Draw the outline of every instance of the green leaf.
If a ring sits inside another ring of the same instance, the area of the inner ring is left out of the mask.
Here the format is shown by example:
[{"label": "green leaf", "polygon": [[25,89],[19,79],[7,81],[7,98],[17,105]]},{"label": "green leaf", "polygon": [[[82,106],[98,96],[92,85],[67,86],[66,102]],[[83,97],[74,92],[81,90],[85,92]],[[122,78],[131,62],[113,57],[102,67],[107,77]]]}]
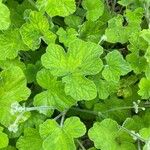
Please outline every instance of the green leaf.
[{"label": "green leaf", "polygon": [[143,139],[144,138],[146,140],[150,140],[150,128],[142,128],[139,132],[139,133]]},{"label": "green leaf", "polygon": [[[77,40],[70,44],[69,47],[67,54],[62,47],[58,45],[54,44],[49,44],[48,49],[47,47],[46,53],[42,56],[41,60],[44,67],[51,70],[52,74],[55,76],[62,76],[66,75],[70,73],[80,73],[84,75],[93,75],[99,73],[101,70],[103,65],[101,59],[99,58],[103,51],[101,46],[91,42],[86,42],[79,40]],[[78,46],[78,47],[76,46],[77,44]]]},{"label": "green leaf", "polygon": [[133,71],[137,74],[139,74],[143,72],[146,68],[147,63],[145,58],[138,55],[140,54],[136,53],[130,53],[132,54],[128,54],[126,58],[127,62],[129,62],[129,64],[130,64]]},{"label": "green leaf", "polygon": [[11,23],[10,18],[10,12],[9,8],[0,1],[0,30],[7,30],[9,27]]},{"label": "green leaf", "polygon": [[[79,40],[77,40],[70,44],[69,47],[67,54],[62,47],[58,45],[54,44],[50,44],[47,49],[46,54],[43,55],[41,59],[42,61],[43,66],[50,70],[53,75],[56,76],[66,76],[63,80],[63,82],[67,83],[65,85],[65,90],[67,95],[71,95],[74,99],[79,100],[86,99],[84,100],[89,100],[96,97],[96,88],[93,82],[89,80],[82,76],[89,75],[93,75],[99,73],[102,68],[102,62],[100,58],[99,58],[102,53],[102,48],[98,45],[94,43],[90,42],[86,42]],[[81,74],[79,75],[76,78],[76,74]],[[77,45],[79,46],[77,48],[76,44]],[[81,89],[80,85],[81,86],[83,87]],[[75,95],[78,94],[80,95]]]},{"label": "green leaf", "polygon": [[74,15],[70,15],[70,16],[65,17],[64,21],[67,26],[71,28],[78,29],[79,25],[83,24],[82,23],[82,18],[78,16]]},{"label": "green leaf", "polygon": [[62,81],[57,80],[57,78],[52,76],[49,70],[43,69],[42,70],[38,72],[37,77],[37,81],[39,85],[45,89],[47,90],[36,95],[34,99],[34,105],[37,106],[51,106],[53,109],[49,110],[44,110],[44,109],[39,112],[46,114],[52,113],[55,108],[62,111],[70,107],[77,102],[69,96],[65,95],[64,90],[64,85],[60,82]]},{"label": "green leaf", "polygon": [[64,16],[69,16],[69,15],[74,13],[76,9],[75,1],[73,0],[62,0],[64,1],[56,0],[37,0],[37,6],[40,11],[46,11],[47,13],[50,17],[59,16],[66,17]]},{"label": "green leaf", "polygon": [[130,66],[122,56],[117,50],[115,50],[107,54],[107,56],[105,57],[107,64],[106,64],[102,73],[103,77],[108,81],[113,81],[118,82],[120,78],[120,76],[121,76],[125,75],[131,71],[131,67]]},{"label": "green leaf", "polygon": [[[133,11],[127,10],[126,11],[126,12],[124,16],[120,15],[117,15],[117,16],[113,18],[108,21],[108,27],[105,32],[105,36],[107,37],[107,41],[111,43],[115,43],[118,42],[123,44],[127,42],[129,39],[130,35],[132,35],[132,34],[140,31],[141,30],[141,26],[140,25],[142,20],[143,14],[143,9],[141,8],[137,8],[137,9]],[[129,25],[123,26],[124,17],[125,17],[128,24]]]},{"label": "green leaf", "polygon": [[15,59],[13,58],[17,57],[18,53],[20,50],[24,50],[24,51],[28,50],[28,48],[23,42],[20,34],[18,29],[13,29],[15,30],[10,30],[6,31],[2,34],[0,34],[0,60],[6,60],[7,58],[10,59]]},{"label": "green leaf", "polygon": [[108,98],[109,95],[115,92],[116,92],[116,91],[118,87],[118,83],[110,81],[103,80],[95,77],[94,79],[94,83],[96,84],[97,89],[99,98],[101,99],[105,99]]},{"label": "green leaf", "polygon": [[[67,150],[76,150],[76,147],[73,139],[79,137],[83,136],[85,134],[86,130],[85,126],[80,120],[78,117],[73,117],[66,119],[64,123],[64,126],[59,126],[55,120],[47,120],[42,124],[40,126],[40,134],[44,141],[43,142],[43,146],[44,150],[47,150],[53,148],[53,150],[62,150],[60,149]],[[50,141],[52,142],[49,142]]]},{"label": "green leaf", "polygon": [[3,129],[4,128],[0,127],[0,149],[4,148],[8,146],[9,140],[7,134],[3,133]]},{"label": "green leaf", "polygon": [[67,45],[67,47],[77,39],[78,34],[76,30],[72,28],[67,28],[66,31],[62,28],[59,28],[57,32],[58,37],[59,35],[59,40],[60,42],[65,44],[66,47]]},{"label": "green leaf", "polygon": [[46,53],[42,56],[41,60],[44,67],[51,70],[51,73],[56,76],[63,76],[68,72],[67,69],[68,69],[67,66],[67,61],[66,54],[63,48],[59,45],[53,44],[49,44],[49,45],[46,50]]},{"label": "green leaf", "polygon": [[0,107],[0,121],[2,125],[8,126],[13,121],[14,117],[11,115],[10,110],[11,104],[17,101],[19,102],[25,100],[29,97],[30,93],[30,91],[26,86],[27,82],[22,70],[18,67],[12,67],[6,70],[2,70],[4,71],[0,72]]},{"label": "green leaf", "polygon": [[93,126],[89,131],[88,134],[91,140],[94,141],[94,144],[97,149],[106,150],[136,150],[135,146],[127,139],[122,141],[120,140],[117,141],[118,134],[119,130],[119,126],[116,121],[115,121],[111,119],[106,119],[101,122],[96,122]]},{"label": "green leaf", "polygon": [[141,31],[140,36],[141,37],[148,43],[149,46],[150,44],[150,29],[145,29]]},{"label": "green leaf", "polygon": [[80,75],[74,75],[70,76],[67,76],[63,78],[63,82],[65,83],[65,92],[68,96],[69,95],[74,98],[74,99],[79,101],[80,100],[91,100],[95,98],[96,98],[97,94],[97,90],[95,85],[94,82]]},{"label": "green leaf", "polygon": [[83,8],[87,10],[86,18],[89,20],[94,21],[96,21],[99,17],[103,15],[104,9],[104,2],[101,0],[91,0],[93,1],[89,0],[83,0],[82,3]]},{"label": "green leaf", "polygon": [[44,15],[43,13],[34,11],[31,11],[29,17],[29,21],[22,25],[21,29],[20,30],[21,35],[24,42],[30,49],[35,50],[39,48],[40,47],[41,39],[43,39],[48,45],[50,42],[54,43],[56,38],[55,36],[56,35],[52,33],[49,29],[50,28],[49,23],[47,19]]},{"label": "green leaf", "polygon": [[150,80],[146,78],[143,77],[140,81],[139,86],[140,90],[139,88],[138,94],[143,98],[141,99],[148,99],[150,96]]},{"label": "green leaf", "polygon": [[28,150],[26,149],[31,150],[38,150],[36,149],[40,150],[44,150],[42,147],[42,143],[43,141],[39,134],[39,133],[36,129],[32,128],[26,128],[24,132],[24,135],[19,137],[19,139],[18,139],[16,147],[20,150]]}]

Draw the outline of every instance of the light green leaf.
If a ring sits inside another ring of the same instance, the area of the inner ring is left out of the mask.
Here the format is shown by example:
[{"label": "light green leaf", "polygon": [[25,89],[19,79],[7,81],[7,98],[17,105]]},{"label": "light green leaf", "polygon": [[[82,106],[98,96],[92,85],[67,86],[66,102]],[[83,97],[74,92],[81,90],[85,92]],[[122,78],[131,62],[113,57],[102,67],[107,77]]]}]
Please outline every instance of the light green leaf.
[{"label": "light green leaf", "polygon": [[96,122],[91,129],[90,129],[88,134],[91,140],[94,141],[94,144],[97,149],[106,150],[136,150],[134,144],[129,141],[128,140],[128,139],[121,141],[121,139],[117,139],[119,132],[119,126],[116,121],[115,121],[111,119],[106,119],[101,122]]},{"label": "light green leaf", "polygon": [[87,10],[86,18],[89,20],[94,21],[96,21],[99,17],[103,15],[104,9],[104,2],[101,0],[83,0],[82,3],[83,8]]},{"label": "light green leaf", "polygon": [[4,5],[0,0],[0,30],[7,30],[9,27],[11,23],[10,18],[10,11],[6,5]]},{"label": "light green leaf", "polygon": [[49,113],[53,113],[53,111],[55,108],[62,111],[70,107],[76,103],[76,100],[72,99],[70,96],[66,96],[64,92],[64,85],[60,82],[62,81],[57,80],[57,78],[52,76],[49,70],[43,69],[42,70],[38,72],[37,77],[37,81],[39,85],[45,89],[47,90],[36,95],[34,99],[34,105],[37,106],[50,106],[54,109],[48,110],[44,110],[44,109],[39,112],[46,114]]},{"label": "light green leaf", "polygon": [[24,42],[30,49],[35,50],[39,48],[41,41],[42,38],[47,44],[50,42],[55,42],[56,36],[55,38],[55,34],[54,34],[49,30],[50,26],[49,28],[49,23],[46,17],[43,13],[34,11],[31,11],[29,17],[29,22],[26,23],[22,25],[21,29],[20,30],[21,35]]},{"label": "light green leaf", "polygon": [[143,149],[144,150],[149,150],[150,148],[150,128],[142,128],[139,132],[140,136],[146,141],[144,146]]},{"label": "light green leaf", "polygon": [[143,77],[140,81],[139,84],[139,88],[140,88],[138,92],[139,95],[144,99],[148,99],[150,96],[150,80],[146,78]]},{"label": "light green leaf", "polygon": [[49,44],[49,45],[46,51],[46,54],[43,55],[41,59],[42,61],[43,66],[51,70],[52,74],[56,76],[62,76],[66,75],[70,73],[80,73],[84,75],[93,75],[99,73],[101,70],[103,65],[101,59],[99,58],[103,51],[101,46],[91,42],[85,42],[81,40],[77,40],[70,44],[69,47],[67,54],[61,46],[54,44]]},{"label": "light green leaf", "polygon": [[3,129],[4,128],[0,127],[0,149],[4,148],[8,146],[9,140],[7,134],[3,133]]},{"label": "light green leaf", "polygon": [[74,15],[69,15],[71,16],[66,16],[64,20],[65,24],[69,27],[71,28],[78,29],[79,25],[83,24],[82,23],[82,18],[78,16]]},{"label": "light green leaf", "polygon": [[67,76],[63,78],[63,82],[66,83],[65,86],[65,92],[68,96],[69,95],[74,98],[74,99],[79,101],[80,100],[90,100],[96,98],[97,94],[96,86],[95,86],[94,82],[80,75],[73,75],[71,76]]},{"label": "light green leaf", "polygon": [[69,133],[72,137],[77,138],[78,138],[82,135],[84,135],[86,131],[86,127],[85,126],[80,120],[78,117],[71,117],[67,119],[66,118],[64,125],[64,131],[65,129],[66,133]]},{"label": "light green leaf", "polygon": [[[55,120],[47,120],[42,124],[40,126],[40,134],[43,138],[44,142],[43,141],[43,146],[44,150],[48,150],[52,148],[54,149],[52,150],[76,150],[76,147],[73,139],[77,137],[83,136],[85,134],[86,130],[85,126],[80,120],[78,117],[73,117],[66,119],[66,121],[64,122],[64,126],[59,126]],[[50,141],[52,142],[49,142]]]},{"label": "light green leaf", "polygon": [[145,29],[141,31],[140,36],[141,37],[148,43],[149,46],[150,44],[150,29]]},{"label": "light green leaf", "polygon": [[108,98],[109,95],[115,92],[116,92],[116,91],[118,87],[118,83],[104,80],[97,78],[95,78],[94,82],[96,85],[98,93],[98,95],[100,99],[104,99]]},{"label": "light green leaf", "polygon": [[46,50],[46,53],[42,56],[41,60],[44,67],[48,69],[50,69],[51,73],[56,76],[63,76],[68,72],[67,69],[68,69],[67,66],[67,61],[66,54],[63,48],[59,45],[53,44],[49,44],[49,45]]},{"label": "light green leaf", "polygon": [[150,128],[142,128],[139,132],[139,133],[143,139],[144,138],[146,140],[150,140]]},{"label": "light green leaf", "polygon": [[[67,76],[62,80],[66,83],[65,88],[65,90],[67,95],[71,95],[74,99],[79,100],[85,99],[86,100],[91,100],[91,99],[96,97],[96,88],[93,82],[81,76],[89,75],[93,75],[99,73],[101,70],[103,65],[101,59],[99,58],[102,53],[102,47],[94,43],[90,42],[86,42],[79,40],[77,40],[70,44],[69,47],[67,54],[62,47],[58,45],[54,44],[49,44],[49,45],[46,52],[42,57],[41,59],[43,66],[50,70],[51,73],[55,76]],[[76,77],[75,73],[76,74],[81,74]],[[80,85],[81,86],[83,87],[81,89]],[[72,80],[73,84],[71,82]],[[72,89],[73,91],[70,90]]]},{"label": "light green leaf", "polygon": [[27,82],[22,70],[18,67],[12,67],[6,70],[2,70],[4,71],[0,72],[0,117],[0,121],[3,125],[7,126],[11,124],[14,118],[15,117],[11,115],[10,110],[11,104],[17,101],[19,102],[25,100],[29,97],[30,93],[30,91],[26,86]]},{"label": "light green leaf", "polygon": [[60,16],[64,17],[65,16],[69,16],[69,15],[74,13],[76,9],[75,0],[62,0],[64,1],[56,0],[37,0],[37,6],[40,11],[46,11],[49,16],[52,17],[56,16]]},{"label": "light green leaf", "polygon": [[105,67],[102,73],[103,77],[108,81],[115,81],[115,82],[119,81],[120,77],[121,76],[125,75],[131,71],[131,67],[130,66],[122,56],[117,50],[115,50],[111,52],[107,54],[108,55],[104,58],[106,59],[107,65],[105,65]]},{"label": "light green leaf", "polygon": [[39,134],[39,133],[36,129],[32,128],[25,128],[24,135],[19,137],[19,139],[18,139],[16,147],[20,150],[38,150],[36,149],[40,150],[44,150],[42,147],[42,143],[43,141]]},{"label": "light green leaf", "polygon": [[[117,15],[117,16],[113,18],[108,21],[108,27],[105,32],[105,36],[107,37],[107,41],[113,43],[114,43],[118,42],[123,44],[127,42],[129,39],[130,35],[132,35],[132,33],[135,33],[140,31],[141,30],[141,26],[140,25],[142,20],[143,14],[143,9],[141,8],[137,8],[137,9],[133,11],[128,10],[127,9],[125,14],[124,16],[120,15]],[[124,17],[125,17],[128,24],[129,25],[123,26]]]},{"label": "light green leaf", "polygon": [[10,59],[15,59],[13,58],[17,57],[18,53],[20,50],[24,50],[24,51],[28,50],[28,48],[23,42],[20,34],[18,29],[13,29],[15,30],[9,30],[5,32],[2,34],[0,34],[0,60],[6,60],[7,58]]},{"label": "light green leaf", "polygon": [[67,47],[77,39],[78,34],[76,30],[72,28],[67,28],[66,31],[62,28],[59,28],[57,32],[57,35],[59,35],[59,40],[60,42],[65,44],[66,47],[67,45]]},{"label": "light green leaf", "polygon": [[138,74],[144,71],[146,68],[147,63],[145,58],[138,55],[140,54],[136,53],[130,53],[132,54],[128,54],[126,58],[127,62],[129,62],[129,64],[130,64],[133,71],[137,74]]}]

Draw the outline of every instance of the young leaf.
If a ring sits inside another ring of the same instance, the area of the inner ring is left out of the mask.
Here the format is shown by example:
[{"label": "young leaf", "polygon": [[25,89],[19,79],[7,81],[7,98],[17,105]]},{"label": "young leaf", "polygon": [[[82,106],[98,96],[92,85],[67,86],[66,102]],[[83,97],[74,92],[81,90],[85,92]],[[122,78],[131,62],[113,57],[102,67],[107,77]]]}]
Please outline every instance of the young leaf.
[{"label": "young leaf", "polygon": [[46,11],[47,13],[50,17],[59,16],[66,17],[64,16],[69,16],[69,15],[74,13],[76,9],[75,0],[62,0],[64,1],[56,0],[37,0],[37,6],[40,11]]},{"label": "young leaf", "polygon": [[[65,120],[64,125],[63,127],[59,126],[55,120],[47,120],[42,124],[40,126],[40,134],[43,139],[43,146],[44,150],[47,150],[53,148],[53,150],[62,150],[60,149],[67,150],[76,150],[76,147],[74,142],[74,138],[77,138],[84,135],[86,131],[86,127],[85,126],[80,120],[78,117],[72,117]],[[52,142],[49,142],[50,141]]]},{"label": "young leaf", "polygon": [[0,1],[0,30],[7,30],[9,27],[11,23],[10,16],[10,11],[8,7],[1,2],[3,1]]},{"label": "young leaf", "polygon": [[144,99],[148,99],[150,96],[150,80],[146,78],[143,77],[140,81],[139,86],[140,90],[139,88],[138,94]]},{"label": "young leaf", "polygon": [[82,3],[83,8],[87,10],[87,14],[86,17],[88,20],[95,21],[101,16],[102,16],[102,15],[104,11],[104,4],[102,0],[91,0],[93,1],[89,0],[83,0]]},{"label": "young leaf", "polygon": [[0,149],[4,148],[8,146],[9,140],[7,134],[3,133],[3,129],[4,128],[0,127]]},{"label": "young leaf", "polygon": [[119,130],[119,126],[116,121],[115,121],[111,119],[106,119],[101,122],[96,122],[93,127],[89,130],[88,134],[91,140],[94,141],[94,144],[97,149],[106,150],[136,150],[134,144],[129,142],[128,139],[126,139],[127,141],[124,140],[122,141],[118,139],[118,142],[117,139]]},{"label": "young leaf", "polygon": [[102,73],[103,77],[108,81],[112,81],[117,82],[119,81],[120,77],[121,76],[125,75],[131,71],[131,67],[130,66],[122,56],[117,50],[115,50],[111,52],[107,54],[108,55],[104,58],[106,59],[107,65],[106,64]]},{"label": "young leaf", "polygon": [[66,75],[70,73],[80,73],[84,75],[93,75],[99,73],[101,70],[103,65],[101,59],[99,58],[103,51],[101,46],[91,42],[85,42],[81,40],[77,40],[70,44],[69,47],[67,54],[61,46],[54,44],[49,44],[48,49],[47,47],[46,53],[42,56],[41,60],[44,67],[51,70],[52,74],[55,76],[62,76]]},{"label": "young leaf", "polygon": [[88,79],[83,76],[79,75],[71,75],[73,76],[69,75],[71,76],[67,76],[63,78],[63,82],[65,83],[65,92],[68,96],[69,95],[74,98],[74,99],[79,101],[80,100],[90,100],[96,98],[97,94],[97,90],[95,85],[94,82]]},{"label": "young leaf", "polygon": [[[102,53],[102,48],[96,44],[91,42],[84,42],[80,40],[76,40],[71,45],[70,43],[68,51],[66,54],[64,50],[61,46],[55,44],[51,44],[48,46],[46,54],[43,55],[41,59],[42,61],[43,66],[50,70],[53,75],[56,76],[67,76],[63,79],[66,84],[65,86],[65,90],[67,95],[71,95],[74,99],[79,100],[85,99],[86,100],[91,100],[91,99],[96,97],[96,88],[93,82],[87,79],[82,77],[82,76],[89,75],[93,75],[99,73],[101,70],[103,65],[101,59],[99,58]],[[80,74],[80,76],[75,77],[74,74]],[[69,91],[72,89],[74,91]],[[87,94],[84,96],[85,92]],[[77,45],[79,46],[77,48],[76,44]],[[73,82],[71,84],[70,80],[71,81]],[[82,85],[82,88],[80,87]],[[86,84],[84,85],[81,84]],[[78,94],[80,95],[75,95]]]},{"label": "young leaf", "polygon": [[38,150],[36,149],[40,150],[44,150],[42,147],[42,143],[43,141],[39,134],[40,133],[36,130],[38,129],[30,128],[26,128],[24,132],[24,135],[19,137],[18,141],[17,142],[16,147],[20,150],[28,150],[26,149],[31,150]]},{"label": "young leaf", "polygon": [[6,70],[2,70],[4,71],[0,72],[0,98],[1,96],[0,103],[0,121],[3,125],[7,126],[13,121],[14,117],[11,115],[10,110],[11,104],[17,101],[19,102],[25,100],[29,97],[30,93],[30,91],[26,86],[27,82],[22,70],[18,67],[12,67]]},{"label": "young leaf", "polygon": [[22,50],[27,51],[28,49],[28,48],[23,42],[21,36],[19,32],[19,29],[13,29],[15,30],[10,30],[6,31],[2,34],[0,34],[0,60],[13,59],[17,57],[19,51]]},{"label": "young leaf", "polygon": [[29,21],[27,23],[23,24],[21,28],[20,27],[20,32],[23,40],[24,42],[30,49],[35,50],[39,48],[41,41],[41,39],[43,39],[48,45],[50,41],[51,42],[54,43],[56,38],[54,34],[49,30],[50,26],[49,28],[49,23],[47,19],[44,15],[43,13],[34,11],[31,11],[29,17]]},{"label": "young leaf", "polygon": [[52,76],[49,70],[43,69],[42,70],[38,72],[37,77],[37,81],[39,85],[45,89],[47,90],[36,95],[34,99],[34,105],[37,106],[49,106],[53,108],[50,110],[44,110],[44,109],[39,112],[46,114],[48,113],[46,112],[52,113],[55,108],[56,108],[61,111],[66,109],[70,107],[77,102],[69,96],[66,96],[64,92],[64,87],[60,80],[59,82],[57,79],[57,78]]}]

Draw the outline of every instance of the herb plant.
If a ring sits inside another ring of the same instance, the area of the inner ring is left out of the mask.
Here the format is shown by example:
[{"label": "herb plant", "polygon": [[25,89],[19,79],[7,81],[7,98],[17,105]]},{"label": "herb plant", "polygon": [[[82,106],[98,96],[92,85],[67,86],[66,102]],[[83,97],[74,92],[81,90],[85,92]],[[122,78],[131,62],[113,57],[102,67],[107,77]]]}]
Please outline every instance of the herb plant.
[{"label": "herb plant", "polygon": [[150,150],[150,0],[0,0],[0,149],[5,150],[108,150]]}]

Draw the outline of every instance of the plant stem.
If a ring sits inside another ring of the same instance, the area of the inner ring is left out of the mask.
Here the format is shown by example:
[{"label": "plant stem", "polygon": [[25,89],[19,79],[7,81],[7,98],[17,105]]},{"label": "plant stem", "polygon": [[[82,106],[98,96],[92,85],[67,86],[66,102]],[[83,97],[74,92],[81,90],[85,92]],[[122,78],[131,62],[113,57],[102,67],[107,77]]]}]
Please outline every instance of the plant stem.
[{"label": "plant stem", "polygon": [[65,116],[67,111],[64,111],[62,115],[61,122],[60,123],[60,127],[63,127]]},{"label": "plant stem", "polygon": [[78,140],[77,141],[77,142],[81,148],[82,150],[86,150],[82,143]]}]

